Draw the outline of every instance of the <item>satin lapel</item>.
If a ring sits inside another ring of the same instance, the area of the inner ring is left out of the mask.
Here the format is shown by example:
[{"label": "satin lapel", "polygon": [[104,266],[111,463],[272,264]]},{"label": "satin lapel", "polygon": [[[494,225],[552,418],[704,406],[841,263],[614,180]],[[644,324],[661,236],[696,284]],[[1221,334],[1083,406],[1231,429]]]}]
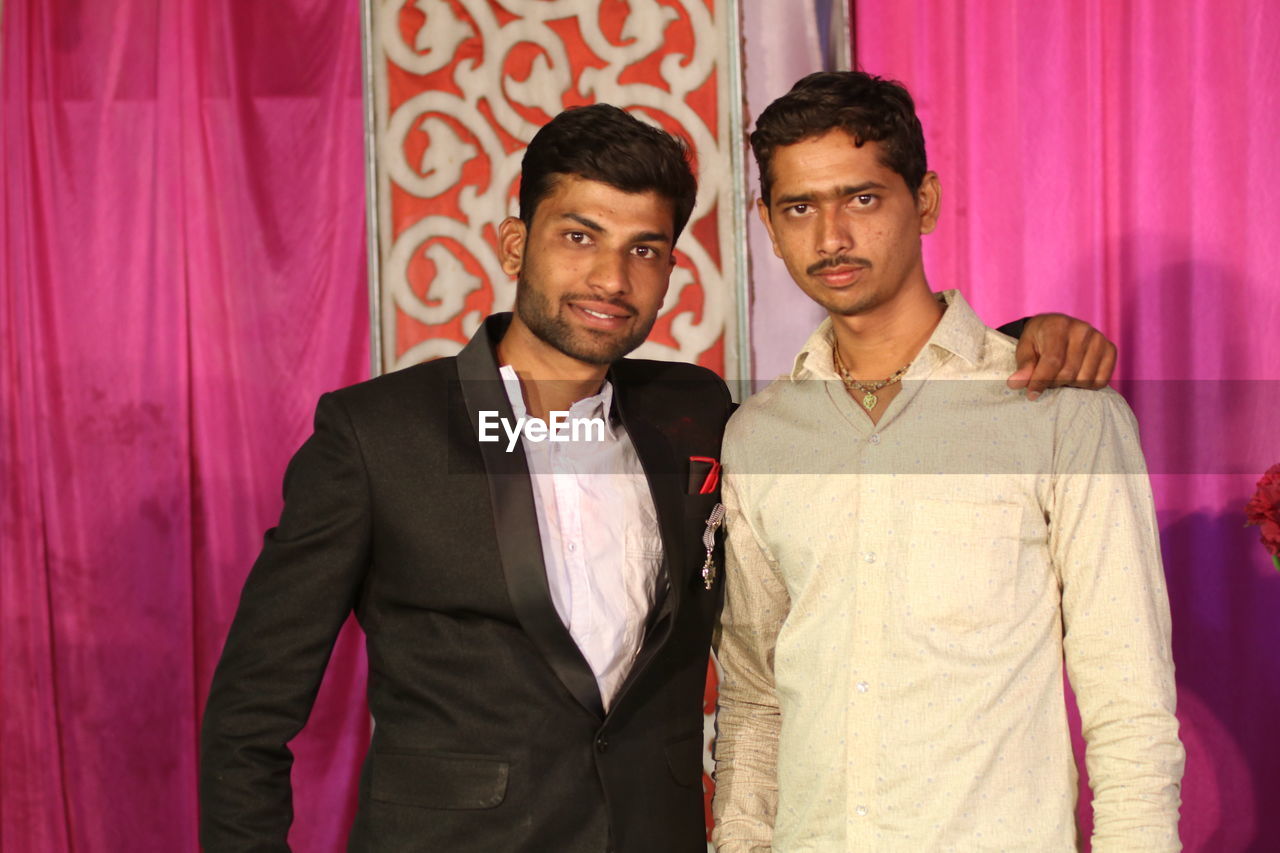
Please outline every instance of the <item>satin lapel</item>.
[{"label": "satin lapel", "polygon": [[631,686],[671,634],[687,580],[686,557],[681,535],[682,525],[683,487],[681,468],[667,438],[646,419],[638,408],[629,405],[627,390],[612,376],[620,416],[646,474],[657,515],[663,546],[664,559],[663,566],[669,582],[667,593],[651,623],[651,628],[628,675],[614,700],[613,707],[618,707]]},{"label": "satin lapel", "polygon": [[[477,442],[485,465],[500,555],[511,601],[518,620],[565,687],[590,712],[603,718],[603,704],[594,674],[555,609],[548,584],[531,481],[525,456],[519,443],[508,454],[505,436],[497,442]],[[500,418],[515,419],[500,378],[494,352],[495,342],[501,339],[510,315],[493,315],[456,358],[463,400],[472,427],[479,436],[479,411],[497,411]]]}]

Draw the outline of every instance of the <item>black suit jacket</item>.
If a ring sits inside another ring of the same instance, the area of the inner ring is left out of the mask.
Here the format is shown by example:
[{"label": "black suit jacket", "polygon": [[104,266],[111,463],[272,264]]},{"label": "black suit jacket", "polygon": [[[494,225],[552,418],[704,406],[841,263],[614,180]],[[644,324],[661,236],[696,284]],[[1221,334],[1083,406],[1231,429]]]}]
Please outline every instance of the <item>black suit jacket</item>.
[{"label": "black suit jacket", "polygon": [[317,408],[314,433],[291,461],[285,480],[285,507],[246,583],[211,689],[201,732],[201,841],[207,850],[284,850],[292,815],[287,744],[305,723],[338,630],[353,610],[366,634],[373,738],[363,769],[350,849],[362,851],[528,851],[566,853],[704,853],[705,837],[701,783],[702,699],[712,623],[721,600],[719,583],[708,592],[699,574],[705,554],[700,538],[719,493],[698,494],[689,472],[689,456],[719,457],[720,436],[731,405],[726,386],[709,371],[685,364],[623,359],[611,368],[617,410],[646,472],[659,519],[669,591],[656,605],[632,671],[606,714],[592,673],[550,600],[531,485],[521,448],[477,441],[477,412],[490,409],[512,419],[493,353],[510,316],[492,316],[459,356],[426,363],[323,396]]}]

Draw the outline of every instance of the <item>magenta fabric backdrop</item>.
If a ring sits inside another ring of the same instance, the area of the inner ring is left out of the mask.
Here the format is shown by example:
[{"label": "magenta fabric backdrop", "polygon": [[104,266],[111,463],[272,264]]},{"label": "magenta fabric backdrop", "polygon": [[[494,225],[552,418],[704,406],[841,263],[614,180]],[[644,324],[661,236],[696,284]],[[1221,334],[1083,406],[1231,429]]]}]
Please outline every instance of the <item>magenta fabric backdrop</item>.
[{"label": "magenta fabric backdrop", "polygon": [[[263,532],[278,516],[283,465],[308,432],[313,404],[321,391],[365,378],[369,370],[358,1],[323,0],[160,2],[154,0],[6,0],[3,4],[3,219],[0,223],[0,481],[4,494],[0,547],[0,822],[0,847],[9,852],[195,850],[197,721],[232,611]],[[349,823],[354,774],[369,733],[357,636],[347,633],[309,728],[297,744],[298,850],[337,850]]]},{"label": "magenta fabric backdrop", "polygon": [[1275,714],[1280,705],[1280,579],[1241,512],[1260,472],[1280,459],[1280,290],[1273,279],[1280,262],[1280,58],[1280,5],[1259,0],[1087,0],[914,2],[855,0],[854,35],[858,67],[905,82],[917,98],[931,157],[943,187],[942,221],[927,241],[927,269],[933,289],[961,287],[989,322],[1045,310],[1061,310],[1092,320],[1119,342],[1121,387],[1139,416],[1157,500],[1173,615],[1180,716],[1188,760],[1183,790],[1182,838],[1189,851],[1280,850],[1280,731]]},{"label": "magenta fabric backdrop", "polygon": [[[3,213],[0,234],[0,848],[25,851],[194,849],[197,716],[244,575],[279,507],[282,467],[307,432],[316,395],[368,375],[357,1],[3,0]],[[1280,299],[1270,276],[1280,260],[1280,199],[1272,179],[1280,166],[1280,18],[1274,4],[1255,2],[856,2],[858,62],[915,90],[944,190],[943,223],[927,242],[932,285],[963,288],[990,321],[1056,307],[1093,320],[1121,343],[1121,371],[1151,454],[1173,605],[1183,731],[1189,753],[1182,837],[1191,851],[1280,850],[1280,746],[1274,708],[1280,707],[1280,582],[1240,512],[1260,469],[1280,457],[1276,380],[1280,380]],[[297,850],[337,849],[350,818],[353,776],[368,736],[358,638],[349,632],[340,645],[313,718],[297,746]]]}]

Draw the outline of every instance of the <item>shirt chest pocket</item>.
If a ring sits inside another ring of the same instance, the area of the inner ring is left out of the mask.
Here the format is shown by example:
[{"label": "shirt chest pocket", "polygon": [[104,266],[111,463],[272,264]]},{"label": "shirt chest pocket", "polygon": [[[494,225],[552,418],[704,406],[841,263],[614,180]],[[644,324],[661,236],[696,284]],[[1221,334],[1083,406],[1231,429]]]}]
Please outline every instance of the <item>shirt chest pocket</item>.
[{"label": "shirt chest pocket", "polygon": [[902,609],[909,618],[926,622],[917,627],[974,631],[1016,618],[1017,591],[1022,507],[1012,503],[978,503],[933,499],[915,499],[911,508],[911,533],[902,583]]},{"label": "shirt chest pocket", "polygon": [[[629,507],[624,516],[624,542],[625,552],[628,560],[640,562],[647,565],[661,562],[663,554],[663,546],[660,527],[652,501],[647,490],[638,486],[633,488],[627,503]],[[622,512],[619,505],[608,507],[599,507],[598,512],[616,514]]]}]

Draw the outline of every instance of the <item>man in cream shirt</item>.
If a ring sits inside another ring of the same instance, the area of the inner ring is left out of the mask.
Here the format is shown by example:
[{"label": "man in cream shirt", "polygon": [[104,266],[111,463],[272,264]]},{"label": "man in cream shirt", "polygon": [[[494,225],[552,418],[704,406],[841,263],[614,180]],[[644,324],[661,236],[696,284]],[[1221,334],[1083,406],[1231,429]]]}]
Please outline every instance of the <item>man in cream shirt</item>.
[{"label": "man in cream shirt", "polygon": [[1014,364],[1014,341],[983,325],[957,291],[930,292],[921,261],[921,240],[936,224],[941,196],[937,176],[926,170],[923,138],[910,96],[899,86],[855,71],[807,77],[763,113],[751,138],[762,176],[761,214],[777,252],[802,290],[830,312],[796,359],[794,370],[745,404],[729,423],[723,450],[728,538],[726,601],[717,649],[722,669],[716,762],[716,840],[719,851],[1076,851],[1076,781],[1063,692],[1063,660],[1081,710],[1094,808],[1093,851],[1177,851],[1179,792],[1184,756],[1177,734],[1168,606],[1152,502],[1132,413],[1115,392],[1059,389],[1034,402],[1003,383]]}]

